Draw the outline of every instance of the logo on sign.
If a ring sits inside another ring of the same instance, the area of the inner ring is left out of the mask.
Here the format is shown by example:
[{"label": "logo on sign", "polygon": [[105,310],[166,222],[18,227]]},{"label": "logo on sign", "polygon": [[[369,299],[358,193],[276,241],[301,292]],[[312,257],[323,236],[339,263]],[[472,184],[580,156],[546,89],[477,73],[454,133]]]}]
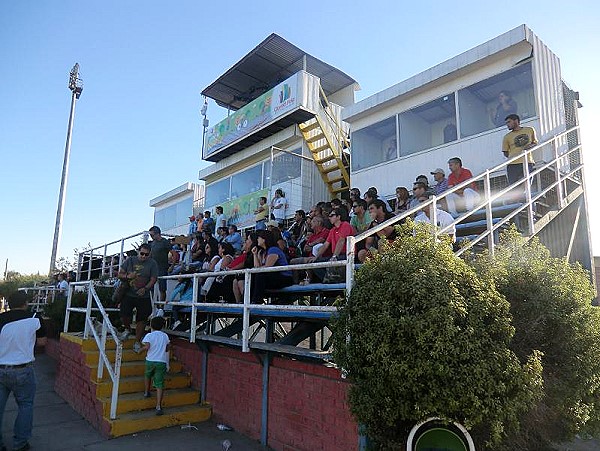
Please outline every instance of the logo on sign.
[{"label": "logo on sign", "polygon": [[295,103],[295,99],[292,95],[292,89],[290,85],[286,83],[284,83],[279,92],[279,104],[274,108],[274,112],[276,113],[281,110]]}]

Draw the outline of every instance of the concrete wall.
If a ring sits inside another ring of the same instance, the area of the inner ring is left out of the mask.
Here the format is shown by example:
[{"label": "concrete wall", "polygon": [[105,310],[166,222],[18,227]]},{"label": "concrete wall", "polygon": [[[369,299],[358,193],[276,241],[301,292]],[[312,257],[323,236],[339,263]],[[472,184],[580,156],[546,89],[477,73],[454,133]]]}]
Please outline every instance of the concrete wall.
[{"label": "concrete wall", "polygon": [[[358,450],[358,428],[349,411],[347,400],[349,383],[340,378],[340,370],[319,364],[274,357],[269,370],[268,405],[268,445],[275,450]],[[258,440],[261,432],[262,379],[263,367],[258,355],[211,344],[208,357],[206,398],[213,408],[213,419],[230,425],[238,431]],[[201,383],[201,363],[203,352],[196,345],[183,340],[174,340],[173,353],[191,373],[193,386],[199,387]]]}]

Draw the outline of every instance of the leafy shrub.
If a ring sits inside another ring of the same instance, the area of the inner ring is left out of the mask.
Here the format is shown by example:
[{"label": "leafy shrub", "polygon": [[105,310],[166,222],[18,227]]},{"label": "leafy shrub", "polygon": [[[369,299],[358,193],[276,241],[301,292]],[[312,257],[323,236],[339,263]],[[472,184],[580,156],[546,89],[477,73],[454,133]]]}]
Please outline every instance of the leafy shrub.
[{"label": "leafy shrub", "polygon": [[516,425],[519,414],[531,406],[541,392],[540,357],[535,351],[528,355],[524,365],[508,347],[514,332],[510,322],[509,305],[493,286],[480,279],[472,268],[454,255],[448,242],[434,240],[429,227],[407,223],[399,228],[400,238],[365,263],[356,275],[355,285],[346,304],[341,307],[339,319],[334,325],[334,355],[336,362],[347,371],[352,384],[349,394],[350,407],[358,422],[364,424],[368,435],[384,449],[401,449],[410,429],[416,422],[435,416],[461,423],[471,430],[479,442],[478,449],[499,442],[508,428]]},{"label": "leafy shrub", "polygon": [[[57,298],[54,302],[48,305],[44,310],[44,315],[52,321],[59,330],[63,330],[66,313],[66,299],[61,298]],[[95,289],[102,304],[105,308],[109,307],[113,307],[112,296],[113,288],[100,285],[95,285]],[[79,332],[84,330],[85,324],[85,315],[82,313],[77,313],[71,312],[69,320],[69,332]],[[72,294],[71,307],[86,307],[87,303],[87,291],[85,292],[75,292]],[[121,324],[118,312],[109,312],[109,318],[112,324],[117,327]],[[91,314],[102,322],[102,317],[100,312],[96,311]]]},{"label": "leafy shrub", "polygon": [[543,397],[521,419],[521,430],[511,435],[505,443],[505,449],[551,449],[554,443],[572,439],[578,431],[597,433],[600,417],[600,311],[591,305],[594,294],[589,275],[579,264],[571,265],[563,258],[552,258],[548,250],[535,239],[527,241],[513,228],[503,234],[493,257],[486,253],[475,257],[472,264],[481,276],[488,279],[509,302],[516,334],[509,347],[523,360],[535,350],[542,352],[544,390]]}]

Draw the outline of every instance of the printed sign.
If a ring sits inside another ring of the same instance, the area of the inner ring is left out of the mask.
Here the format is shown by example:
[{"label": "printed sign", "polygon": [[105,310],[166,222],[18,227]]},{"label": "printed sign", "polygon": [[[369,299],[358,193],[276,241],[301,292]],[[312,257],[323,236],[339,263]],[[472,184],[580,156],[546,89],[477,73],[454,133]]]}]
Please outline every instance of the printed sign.
[{"label": "printed sign", "polygon": [[234,224],[239,228],[251,227],[255,225],[255,214],[254,212],[258,207],[260,197],[268,197],[268,189],[264,189],[259,191],[239,197],[231,201],[222,204],[224,211],[224,215],[228,218],[228,224]]},{"label": "printed sign", "polygon": [[235,112],[214,126],[207,130],[203,159],[207,157],[237,140],[258,130],[294,109],[299,105],[300,101],[298,93],[298,72],[286,80]]}]

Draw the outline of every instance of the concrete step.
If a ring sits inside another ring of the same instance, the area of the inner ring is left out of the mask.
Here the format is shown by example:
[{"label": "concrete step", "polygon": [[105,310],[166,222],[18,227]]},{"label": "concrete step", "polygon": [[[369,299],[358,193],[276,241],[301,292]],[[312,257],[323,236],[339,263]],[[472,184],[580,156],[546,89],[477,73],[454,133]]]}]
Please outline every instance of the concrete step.
[{"label": "concrete step", "polygon": [[[117,419],[109,421],[111,428],[111,436],[117,437],[142,431],[158,429],[180,425],[205,421],[209,419],[212,413],[210,405],[191,405],[164,409],[164,415],[157,416],[154,409],[120,415]],[[174,444],[174,448],[178,447]]]},{"label": "concrete step", "polygon": [[[139,361],[145,361],[146,353],[135,353],[132,348],[124,348],[122,354],[122,362]],[[99,358],[99,354],[98,349],[94,351],[88,351],[84,352],[85,358],[85,363],[90,366],[97,365]],[[110,362],[114,362],[115,358],[115,350],[107,350],[107,356]]]},{"label": "concrete step", "polygon": [[[144,387],[144,376],[131,376],[120,378],[118,394],[129,393],[143,393]],[[190,386],[190,376],[184,373],[167,373],[165,376],[165,389],[185,388]],[[111,379],[96,383],[96,396],[99,398],[107,397],[111,396],[112,390],[112,382]]]},{"label": "concrete step", "polygon": [[[143,391],[134,393],[128,393],[120,394],[118,398],[117,409],[117,415],[151,409],[155,408],[156,404],[156,392],[154,388],[151,398],[143,398]],[[201,393],[197,390],[189,388],[179,388],[177,389],[165,389],[163,397],[163,407],[168,408],[189,405],[198,405]],[[109,419],[111,397],[107,396],[99,399],[102,404],[104,417]]]},{"label": "concrete step", "polygon": [[[121,377],[136,376],[140,376],[144,374],[145,368],[145,360],[139,360],[137,361],[126,361],[121,363]],[[90,365],[90,379],[95,382],[104,380],[108,380],[111,378],[105,368],[102,379],[97,379],[97,363],[93,365]],[[170,365],[170,373],[180,373],[183,369],[183,365],[179,362],[171,358]]]}]

